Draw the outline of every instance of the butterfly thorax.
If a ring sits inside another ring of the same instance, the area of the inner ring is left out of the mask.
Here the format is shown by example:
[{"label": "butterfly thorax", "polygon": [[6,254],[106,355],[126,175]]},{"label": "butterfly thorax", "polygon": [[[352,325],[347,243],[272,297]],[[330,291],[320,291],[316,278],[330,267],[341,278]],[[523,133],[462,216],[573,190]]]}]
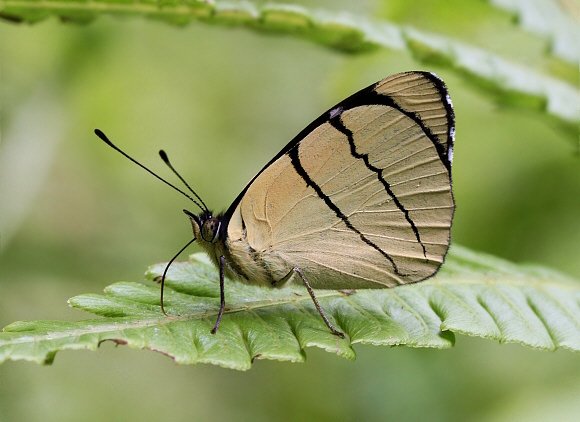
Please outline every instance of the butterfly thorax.
[{"label": "butterfly thorax", "polygon": [[[230,237],[231,224],[225,223],[225,217],[221,214],[214,216],[209,210],[196,215],[190,212],[185,212],[190,220],[194,236],[198,244],[202,247],[216,267],[220,268],[220,257],[224,256],[226,264],[224,270],[227,276],[245,283],[272,286],[273,282],[278,281],[286,275],[289,270],[281,270],[277,276],[265,270],[260,258],[261,254],[252,248],[246,237],[246,229],[234,223],[234,228],[239,228],[243,233],[234,230],[234,237]],[[238,218],[240,213],[234,213]]]}]

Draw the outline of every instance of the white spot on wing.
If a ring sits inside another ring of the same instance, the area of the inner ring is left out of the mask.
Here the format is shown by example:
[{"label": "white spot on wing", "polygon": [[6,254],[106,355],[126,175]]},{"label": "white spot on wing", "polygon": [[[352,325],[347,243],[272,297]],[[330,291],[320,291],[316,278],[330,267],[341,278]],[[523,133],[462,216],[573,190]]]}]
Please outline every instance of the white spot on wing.
[{"label": "white spot on wing", "polygon": [[452,106],[452,104],[453,106],[452,101],[449,94],[447,92],[446,96],[446,100],[448,104]]},{"label": "white spot on wing", "polygon": [[332,119],[342,114],[343,110],[343,108],[341,107],[337,107],[333,109],[329,112],[329,118]]}]

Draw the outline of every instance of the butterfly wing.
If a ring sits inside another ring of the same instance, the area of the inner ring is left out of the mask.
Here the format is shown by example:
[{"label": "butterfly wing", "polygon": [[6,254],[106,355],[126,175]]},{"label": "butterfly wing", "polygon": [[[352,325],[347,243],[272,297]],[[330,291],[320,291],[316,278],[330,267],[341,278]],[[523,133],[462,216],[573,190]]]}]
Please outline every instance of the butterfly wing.
[{"label": "butterfly wing", "polygon": [[454,118],[451,103],[443,82],[430,72],[406,72],[389,77],[351,96],[321,116],[286,146],[250,183],[226,213],[226,245],[229,259],[240,274],[250,281],[264,284],[282,279],[296,266],[306,273],[311,285],[320,288],[368,288],[389,287],[422,280],[434,274],[442,263],[447,252],[454,205],[451,187],[451,168],[454,128]]}]

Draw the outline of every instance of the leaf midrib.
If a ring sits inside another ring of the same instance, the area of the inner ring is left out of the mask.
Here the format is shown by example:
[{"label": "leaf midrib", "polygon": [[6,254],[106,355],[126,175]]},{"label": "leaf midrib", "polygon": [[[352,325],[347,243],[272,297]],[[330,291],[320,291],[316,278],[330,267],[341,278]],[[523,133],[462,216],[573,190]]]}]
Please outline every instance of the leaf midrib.
[{"label": "leaf midrib", "polygon": [[[194,312],[181,316],[170,315],[157,318],[142,319],[139,315],[131,316],[124,316],[119,318],[131,319],[131,321],[119,321],[111,324],[95,327],[88,327],[85,329],[74,329],[66,330],[59,329],[58,334],[51,332],[35,335],[22,336],[14,341],[8,341],[13,344],[26,343],[39,339],[48,340],[54,340],[87,334],[99,334],[114,331],[129,329],[143,328],[168,325],[176,322],[180,322],[192,320],[196,321],[202,318],[217,315],[217,308],[216,311],[202,311]],[[285,299],[271,300],[262,300],[245,304],[227,308],[223,314],[229,314],[244,311],[252,310],[291,303],[298,303],[306,300],[311,301],[310,296],[301,296],[299,297],[289,297]],[[334,297],[343,295],[338,291],[329,293],[316,296],[319,298]],[[85,323],[93,321],[97,323],[104,322],[108,318],[104,317],[99,320],[81,320],[80,323]],[[12,331],[4,331],[8,333],[17,333]]]}]

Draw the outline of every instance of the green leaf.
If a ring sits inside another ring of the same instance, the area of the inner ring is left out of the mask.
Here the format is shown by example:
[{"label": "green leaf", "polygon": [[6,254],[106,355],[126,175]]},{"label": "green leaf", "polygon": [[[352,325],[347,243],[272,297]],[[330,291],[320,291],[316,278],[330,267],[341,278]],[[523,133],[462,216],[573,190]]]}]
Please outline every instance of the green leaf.
[{"label": "green leaf", "polygon": [[[269,289],[226,280],[227,310],[217,335],[210,334],[219,304],[218,274],[204,255],[194,254],[189,261],[174,264],[169,271],[166,305],[172,317],[161,315],[159,304],[159,287],[152,282],[119,282],[106,287],[104,294],[86,294],[70,298],[69,305],[96,314],[99,318],[75,322],[51,321],[16,322],[6,327],[0,335],[0,360],[25,360],[41,363],[51,363],[57,351],[76,349],[96,350],[102,341],[108,340],[134,348],[158,351],[183,364],[208,363],[241,370],[249,369],[254,358],[296,362],[304,361],[306,347],[318,347],[349,359],[356,357],[352,346],[357,343],[374,345],[446,348],[453,346],[456,333],[521,344],[540,349],[553,350],[560,348],[580,351],[580,283],[545,269],[519,266],[455,246],[438,276],[423,283],[382,290],[336,291],[318,290],[317,297],[334,322],[348,335],[344,340],[331,334],[323,323],[304,288],[295,286],[279,289]],[[163,272],[164,264],[159,264],[148,269],[147,278],[153,280]]]},{"label": "green leaf", "polygon": [[573,86],[555,78],[538,73],[526,66],[518,65],[491,53],[465,44],[459,41],[413,28],[382,21],[378,22],[346,13],[307,9],[306,7],[288,4],[192,0],[185,2],[170,0],[159,2],[151,0],[130,1],[122,0],[59,0],[55,1],[35,0],[0,0],[0,17],[15,21],[36,22],[51,16],[57,16],[64,20],[85,23],[102,14],[144,16],[180,25],[199,20],[210,24],[246,27],[260,32],[281,33],[309,40],[334,49],[350,53],[358,53],[381,49],[410,52],[416,59],[425,64],[436,64],[454,69],[467,80],[504,103],[537,110],[556,118],[571,135],[577,138],[577,125],[580,120],[580,108],[571,105],[580,103],[580,92]]},{"label": "green leaf", "polygon": [[[552,54],[575,65],[580,59],[580,50],[577,45],[580,38],[580,27],[571,15],[579,12],[578,3],[557,2],[552,0],[487,0],[493,5],[514,13],[515,22],[530,31],[538,34],[547,38]],[[569,12],[563,9],[570,9]]]}]

